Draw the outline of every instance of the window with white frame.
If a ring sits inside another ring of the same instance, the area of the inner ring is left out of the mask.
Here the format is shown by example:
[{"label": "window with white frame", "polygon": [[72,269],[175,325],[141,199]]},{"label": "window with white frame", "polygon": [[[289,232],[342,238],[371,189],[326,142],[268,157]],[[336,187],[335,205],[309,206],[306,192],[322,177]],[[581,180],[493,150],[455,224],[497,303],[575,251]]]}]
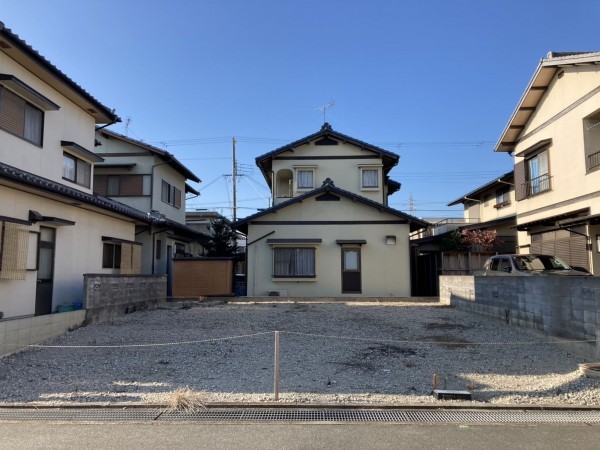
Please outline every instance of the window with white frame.
[{"label": "window with white frame", "polygon": [[297,169],[297,189],[314,189],[314,169]]},{"label": "window with white frame", "polygon": [[379,188],[379,170],[376,168],[361,168],[361,187],[364,189],[374,189]]},{"label": "window with white frame", "polygon": [[315,278],[315,248],[299,247],[278,247],[273,249],[274,253],[274,269],[273,273],[274,277],[285,278]]},{"label": "window with white frame", "polygon": [[67,153],[63,153],[63,161],[62,178],[85,187],[90,187],[91,175],[91,164]]}]

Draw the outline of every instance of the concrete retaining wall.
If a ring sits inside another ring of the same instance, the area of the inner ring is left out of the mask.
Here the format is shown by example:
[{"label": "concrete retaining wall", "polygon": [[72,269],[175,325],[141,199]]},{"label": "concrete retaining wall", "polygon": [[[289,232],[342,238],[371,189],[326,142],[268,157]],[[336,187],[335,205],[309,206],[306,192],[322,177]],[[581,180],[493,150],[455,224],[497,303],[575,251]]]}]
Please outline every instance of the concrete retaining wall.
[{"label": "concrete retaining wall", "polygon": [[148,308],[166,302],[167,294],[167,277],[150,275],[122,275],[84,274],[84,298],[86,313],[85,323],[93,323],[104,322],[131,312]]},{"label": "concrete retaining wall", "polygon": [[588,343],[579,343],[561,344],[568,350],[591,359],[600,358],[600,348],[597,341],[600,337],[600,277],[520,277],[440,276],[440,302],[465,310],[493,317],[514,325],[535,329],[550,336],[571,341],[576,340],[595,341]]},{"label": "concrete retaining wall", "polygon": [[58,336],[68,331],[79,327],[84,324],[85,316],[85,311],[81,310],[25,318],[0,321],[0,356],[4,356],[19,350],[28,345],[37,344],[47,339]]}]

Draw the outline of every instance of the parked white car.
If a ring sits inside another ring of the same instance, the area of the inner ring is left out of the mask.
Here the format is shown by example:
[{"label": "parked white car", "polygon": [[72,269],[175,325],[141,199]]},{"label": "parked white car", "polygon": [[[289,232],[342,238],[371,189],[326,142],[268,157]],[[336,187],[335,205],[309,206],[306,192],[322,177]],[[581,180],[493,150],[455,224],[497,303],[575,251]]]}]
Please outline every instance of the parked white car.
[{"label": "parked white car", "polygon": [[531,254],[524,254],[514,255],[498,255],[490,257],[486,262],[483,270],[475,273],[475,275],[486,276],[528,276],[545,275],[578,276],[589,276],[592,275],[582,269],[580,270],[573,268],[556,256]]}]

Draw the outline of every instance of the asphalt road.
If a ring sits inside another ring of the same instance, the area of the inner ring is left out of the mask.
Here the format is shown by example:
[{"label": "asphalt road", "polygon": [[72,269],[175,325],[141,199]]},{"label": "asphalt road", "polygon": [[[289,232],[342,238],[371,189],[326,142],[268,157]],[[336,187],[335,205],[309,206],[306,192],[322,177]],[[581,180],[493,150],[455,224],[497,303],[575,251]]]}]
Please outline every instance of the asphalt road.
[{"label": "asphalt road", "polygon": [[13,449],[88,449],[220,449],[330,449],[334,448],[353,449],[397,449],[401,448],[452,449],[579,449],[599,449],[600,425],[451,425],[441,424],[431,425],[354,423],[336,424],[327,423],[317,424],[285,423],[236,424],[184,422],[166,423],[151,422],[101,423],[22,421],[1,421],[0,426],[0,448]]}]

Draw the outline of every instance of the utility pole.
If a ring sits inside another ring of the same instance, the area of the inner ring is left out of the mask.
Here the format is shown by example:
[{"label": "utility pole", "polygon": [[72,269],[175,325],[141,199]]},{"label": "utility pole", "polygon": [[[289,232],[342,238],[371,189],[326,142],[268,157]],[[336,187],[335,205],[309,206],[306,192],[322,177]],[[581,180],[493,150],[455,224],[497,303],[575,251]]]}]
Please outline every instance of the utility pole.
[{"label": "utility pole", "polygon": [[236,192],[237,165],[236,162],[236,142],[235,137],[232,137],[232,159],[233,163],[232,172],[233,194],[233,209],[232,207],[233,215],[233,222],[235,222],[237,218]]}]

